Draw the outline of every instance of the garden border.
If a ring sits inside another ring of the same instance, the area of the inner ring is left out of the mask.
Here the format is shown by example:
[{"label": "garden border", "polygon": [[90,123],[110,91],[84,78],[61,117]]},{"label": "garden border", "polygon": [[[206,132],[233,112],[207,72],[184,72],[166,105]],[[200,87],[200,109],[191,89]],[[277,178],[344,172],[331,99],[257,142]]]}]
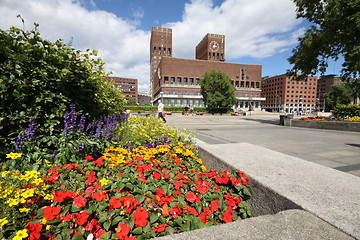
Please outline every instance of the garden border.
[{"label": "garden border", "polygon": [[360,132],[360,122],[351,122],[331,121],[310,121],[294,119],[285,118],[284,121],[284,126],[297,127],[310,128],[323,129],[334,130],[345,131],[349,131]]}]

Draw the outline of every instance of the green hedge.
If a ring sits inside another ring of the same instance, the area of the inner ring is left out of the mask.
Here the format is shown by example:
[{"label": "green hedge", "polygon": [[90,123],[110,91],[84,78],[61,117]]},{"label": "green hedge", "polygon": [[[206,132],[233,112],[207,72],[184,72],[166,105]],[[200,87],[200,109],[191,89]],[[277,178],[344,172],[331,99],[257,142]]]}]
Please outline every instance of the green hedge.
[{"label": "green hedge", "polygon": [[[127,105],[123,107],[126,109],[129,110],[136,112],[139,111],[157,111],[157,106],[141,106]],[[165,112],[182,112],[184,109],[184,107],[169,106],[165,106],[164,109]],[[206,108],[202,107],[194,107],[194,112],[206,112]]]},{"label": "green hedge", "polygon": [[332,114],[337,118],[340,119],[349,118],[357,116],[360,116],[360,106],[358,105],[351,104],[349,105],[338,105],[332,110]]}]

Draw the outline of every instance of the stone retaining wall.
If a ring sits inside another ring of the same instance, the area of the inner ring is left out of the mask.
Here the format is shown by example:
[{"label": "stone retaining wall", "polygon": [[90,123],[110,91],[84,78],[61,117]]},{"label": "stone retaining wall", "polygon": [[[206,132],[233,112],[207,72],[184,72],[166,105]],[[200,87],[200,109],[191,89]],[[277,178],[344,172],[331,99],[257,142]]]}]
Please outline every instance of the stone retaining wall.
[{"label": "stone retaining wall", "polygon": [[332,130],[349,131],[360,132],[360,123],[358,122],[347,122],[327,121],[307,121],[295,119],[285,119],[284,122],[284,126],[299,127],[307,128],[326,129]]}]

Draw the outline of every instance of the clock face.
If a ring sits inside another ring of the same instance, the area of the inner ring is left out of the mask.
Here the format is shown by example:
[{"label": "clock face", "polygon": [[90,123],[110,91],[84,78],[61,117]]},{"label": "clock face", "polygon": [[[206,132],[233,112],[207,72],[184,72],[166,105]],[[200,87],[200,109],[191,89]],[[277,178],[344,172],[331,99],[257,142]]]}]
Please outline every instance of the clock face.
[{"label": "clock face", "polygon": [[210,44],[210,49],[214,51],[217,51],[219,48],[219,43],[215,41],[211,41]]}]

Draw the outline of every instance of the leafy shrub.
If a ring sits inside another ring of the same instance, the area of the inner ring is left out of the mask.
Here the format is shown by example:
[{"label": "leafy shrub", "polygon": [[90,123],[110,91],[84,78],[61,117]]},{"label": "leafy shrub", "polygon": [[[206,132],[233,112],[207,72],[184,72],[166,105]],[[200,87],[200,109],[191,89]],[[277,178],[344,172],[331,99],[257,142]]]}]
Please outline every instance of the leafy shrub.
[{"label": "leafy shrub", "polygon": [[[62,124],[61,119],[69,103],[75,103],[79,110],[88,113],[90,117],[108,116],[115,113],[121,113],[123,109],[124,96],[108,82],[104,80],[108,76],[104,71],[103,62],[96,56],[97,52],[88,50],[84,53],[64,43],[61,39],[54,42],[41,38],[40,34],[37,30],[25,31],[12,26],[8,31],[0,30],[0,110],[1,114],[0,123],[0,156],[11,149],[18,134],[25,129],[30,118],[34,118],[42,128],[38,130],[38,136],[43,135],[43,139],[58,132]],[[46,147],[46,143],[40,147]]]},{"label": "leafy shrub", "polygon": [[350,118],[358,116],[360,116],[360,106],[358,105],[351,104],[349,105],[337,105],[332,112],[332,113],[336,118],[341,119]]},{"label": "leafy shrub", "polygon": [[[137,106],[127,105],[123,107],[134,112],[142,111],[149,112],[156,112],[157,110],[157,106]],[[184,107],[170,106],[165,106],[164,109],[165,112],[182,112],[184,109]],[[206,108],[204,107],[194,107],[194,112],[206,112]]]}]

